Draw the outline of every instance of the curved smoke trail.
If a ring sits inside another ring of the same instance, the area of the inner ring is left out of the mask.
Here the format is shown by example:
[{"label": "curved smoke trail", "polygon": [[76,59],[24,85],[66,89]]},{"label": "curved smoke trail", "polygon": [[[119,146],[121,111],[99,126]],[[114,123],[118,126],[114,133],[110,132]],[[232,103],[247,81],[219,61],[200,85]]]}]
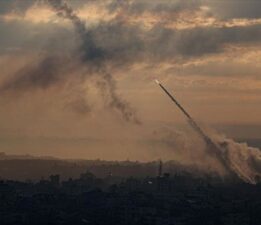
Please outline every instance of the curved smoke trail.
[{"label": "curved smoke trail", "polygon": [[135,122],[133,123],[139,124],[140,122],[137,118],[133,110],[126,101],[122,100],[116,93],[116,83],[111,74],[107,70],[104,62],[106,58],[106,53],[100,48],[96,45],[94,40],[91,35],[86,28],[84,23],[77,15],[72,8],[67,5],[63,0],[47,0],[47,1],[55,11],[58,17],[67,19],[71,21],[74,27],[82,42],[79,49],[81,61],[89,67],[95,74],[100,74],[98,83],[97,81],[97,86],[103,94],[108,95],[109,99],[108,107],[113,108],[120,112],[123,117],[126,121]]}]

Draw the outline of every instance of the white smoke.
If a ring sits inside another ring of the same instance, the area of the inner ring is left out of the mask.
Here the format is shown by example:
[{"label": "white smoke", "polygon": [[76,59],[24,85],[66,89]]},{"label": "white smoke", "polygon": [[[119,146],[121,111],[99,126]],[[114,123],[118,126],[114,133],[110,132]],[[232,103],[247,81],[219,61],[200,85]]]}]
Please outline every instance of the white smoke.
[{"label": "white smoke", "polygon": [[205,140],[198,137],[202,137],[188,130],[184,130],[180,132],[172,129],[161,129],[154,133],[154,140],[160,140],[161,146],[161,154],[164,155],[163,149],[167,149],[171,150],[167,153],[168,160],[173,159],[177,160],[184,165],[193,165],[202,170],[211,173],[219,174],[221,176],[228,176],[237,177],[247,183],[254,184],[261,182],[261,151],[257,148],[250,147],[245,143],[239,143],[222,135],[212,130],[207,129],[206,134],[214,144],[209,143]]},{"label": "white smoke", "polygon": [[213,139],[217,142],[221,149],[225,149],[223,150],[225,151],[221,152],[222,156],[226,161],[231,170],[235,172],[238,176],[240,178],[246,182],[251,184],[255,184],[261,181],[261,153],[260,149],[256,148],[250,147],[245,143],[238,143],[231,139],[224,138],[219,136],[220,137],[216,137]]}]

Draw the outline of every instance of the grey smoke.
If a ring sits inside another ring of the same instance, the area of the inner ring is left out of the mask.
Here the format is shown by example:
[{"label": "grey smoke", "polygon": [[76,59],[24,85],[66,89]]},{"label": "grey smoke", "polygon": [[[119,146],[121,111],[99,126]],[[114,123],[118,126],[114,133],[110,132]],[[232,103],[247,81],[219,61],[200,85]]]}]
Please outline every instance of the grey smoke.
[{"label": "grey smoke", "polygon": [[254,184],[261,182],[261,154],[260,149],[249,147],[247,144],[243,143],[238,143],[234,141],[231,139],[223,138],[225,137],[216,136],[215,142],[216,140],[219,145],[222,148],[226,150],[222,153],[232,170],[234,170],[240,178],[249,183]]},{"label": "grey smoke", "polygon": [[[245,143],[237,143],[236,141],[227,138],[222,135],[214,133],[207,133],[219,146],[218,157],[213,152],[212,146],[205,144],[197,137],[187,130],[183,130],[181,133],[174,130],[168,129],[167,130],[161,129],[154,133],[154,140],[158,141],[162,144],[161,148],[167,147],[173,154],[172,158],[179,158],[182,164],[194,164],[199,168],[204,168],[209,173],[217,172],[220,176],[231,177],[237,177],[247,183],[256,184],[261,182],[261,151],[257,148],[250,147]],[[221,156],[224,159],[220,159]]]},{"label": "grey smoke", "polygon": [[18,91],[26,91],[39,88],[44,89],[48,88],[53,85],[59,82],[61,78],[57,75],[62,71],[60,71],[61,59],[56,57],[52,57],[48,56],[36,61],[29,65],[25,66],[16,72],[12,77],[12,78],[3,83],[0,89],[1,92]]},{"label": "grey smoke", "polygon": [[190,115],[177,100],[160,82],[156,80],[156,82],[165,93],[172,101],[183,114],[186,118],[189,124],[199,136],[203,139],[206,144],[206,150],[208,154],[214,157],[219,161],[229,174],[237,176],[246,182],[254,184],[261,180],[261,154],[259,149],[248,148],[247,146],[243,146],[230,140],[222,139],[218,141],[214,141],[212,137],[203,130],[201,128]]},{"label": "grey smoke", "polygon": [[260,18],[261,12],[261,2],[257,0],[241,1],[243,0],[231,0],[227,1],[203,0],[202,3],[208,4],[211,8],[214,13],[215,11],[215,15],[221,18],[227,19],[236,18]]},{"label": "grey smoke", "polygon": [[[85,24],[67,4],[59,0],[53,0],[48,2],[56,12],[58,16],[67,19],[71,21],[79,38],[79,40],[77,51],[72,52],[69,58],[67,55],[61,56],[62,55],[57,56],[50,54],[40,57],[31,64],[25,66],[14,74],[0,86],[0,92],[11,93],[27,92],[31,90],[46,89],[66,81],[69,75],[68,71],[73,72],[74,66],[72,61],[80,61],[86,72],[83,76],[81,73],[77,79],[86,79],[91,76],[95,76],[97,79],[97,87],[103,96],[106,91],[107,97],[106,107],[113,109],[120,113],[124,120],[138,124],[141,122],[137,119],[135,111],[131,107],[128,102],[122,99],[117,93],[116,83],[112,75],[106,69],[105,63],[108,56],[102,48],[97,46],[91,32],[85,28]],[[91,106],[88,104],[86,96],[80,96],[67,104],[66,104],[65,108],[71,107],[77,112],[83,114],[91,111]]]},{"label": "grey smoke", "polygon": [[97,46],[91,32],[86,29],[84,23],[77,15],[71,7],[61,0],[48,0],[48,2],[53,8],[56,12],[58,16],[63,18],[68,19],[72,22],[77,33],[80,37],[81,43],[79,48],[80,56],[81,61],[89,67],[90,67],[93,72],[91,75],[98,74],[100,81],[97,82],[97,85],[102,92],[106,92],[109,94],[110,98],[108,106],[115,109],[120,112],[125,120],[136,123],[140,123],[135,114],[135,113],[128,103],[123,100],[117,95],[116,90],[116,84],[114,79],[111,74],[107,72],[105,64],[106,56],[105,51],[101,48]]},{"label": "grey smoke", "polygon": [[129,102],[123,101],[125,100],[120,99],[116,92],[116,83],[115,81],[110,74],[108,74],[105,72],[103,72],[102,80],[98,82],[97,83],[97,84],[104,96],[105,98],[108,92],[110,97],[108,106],[114,108],[118,109],[121,113],[123,117],[126,121],[133,122],[137,124],[141,124],[141,123],[137,118],[134,111],[130,107],[128,103]]},{"label": "grey smoke", "polygon": [[[243,144],[237,143],[231,139],[225,138],[219,135],[212,137],[206,133],[202,136],[199,131],[200,136],[203,138],[206,143],[206,150],[208,154],[216,158],[222,165],[230,175],[235,175],[244,181],[251,184],[255,184],[261,181],[261,154],[260,149],[248,147],[247,144]],[[193,121],[189,121],[191,126],[198,132],[196,127],[193,125]]]}]

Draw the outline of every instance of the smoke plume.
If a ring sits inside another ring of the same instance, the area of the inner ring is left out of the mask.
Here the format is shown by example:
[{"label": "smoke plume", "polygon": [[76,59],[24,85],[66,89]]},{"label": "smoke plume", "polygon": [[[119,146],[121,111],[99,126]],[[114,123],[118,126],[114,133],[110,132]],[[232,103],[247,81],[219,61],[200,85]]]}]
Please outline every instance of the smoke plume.
[{"label": "smoke plume", "polygon": [[219,153],[223,155],[222,156],[226,161],[229,166],[238,176],[240,178],[246,182],[248,183],[255,184],[261,181],[261,154],[260,149],[249,147],[247,144],[243,143],[238,143],[234,141],[231,139],[227,139],[223,137],[216,137],[215,142],[216,140],[220,147],[226,151],[221,152]]},{"label": "smoke plume", "polygon": [[217,159],[222,165],[225,169],[230,175],[235,175],[244,181],[251,184],[255,184],[261,181],[261,152],[259,149],[248,147],[247,144],[242,144],[234,142],[233,140],[218,136],[213,138],[208,134],[201,130],[201,129],[194,121],[190,116],[189,123],[194,130],[203,138],[206,143],[206,152]]},{"label": "smoke plume", "polygon": [[[85,24],[67,4],[60,0],[47,0],[47,2],[56,13],[60,17],[71,21],[76,32],[78,39],[77,47],[76,51],[69,52],[63,55],[59,54],[45,53],[34,59],[34,61],[26,65],[10,76],[0,87],[0,93],[13,93],[18,94],[39,89],[43,89],[44,90],[62,83],[68,83],[70,79],[81,80],[81,84],[76,82],[77,88],[81,89],[82,82],[93,76],[96,82],[96,86],[104,100],[105,107],[112,109],[119,113],[124,120],[138,124],[140,123],[136,116],[135,112],[130,105],[117,94],[117,86],[115,80],[106,67],[106,55],[104,50],[96,45],[95,40],[90,32],[85,28]],[[87,93],[83,93],[82,97],[77,94],[73,97],[73,101],[66,104],[65,108],[71,107],[81,114],[91,112],[91,107],[88,103],[88,97]],[[75,74],[75,70],[79,70],[79,66],[84,73]],[[71,87],[71,89],[76,89],[76,87]],[[69,74],[74,74],[74,77],[73,77]]]},{"label": "smoke plume", "polygon": [[[155,143],[160,143],[161,152],[161,156],[163,156],[168,148],[168,153],[165,158],[168,160],[172,158],[184,165],[189,166],[193,165],[194,167],[211,174],[218,174],[222,177],[234,178],[236,177],[249,184],[256,184],[261,182],[261,149],[249,147],[246,143],[238,143],[219,134],[211,132],[205,133],[212,139],[216,146],[206,143],[206,140],[200,139],[192,132],[188,130],[183,130],[179,131],[170,128],[166,129],[155,130],[153,139],[154,141],[153,145],[158,145]],[[162,150],[165,149],[165,152]]]},{"label": "smoke plume", "polygon": [[111,74],[107,71],[105,63],[106,59],[106,55],[102,48],[100,48],[96,45],[94,40],[91,34],[85,27],[84,23],[76,14],[71,7],[61,0],[48,0],[48,2],[56,12],[58,16],[67,19],[71,21],[76,31],[80,38],[81,43],[79,47],[79,56],[81,61],[90,69],[89,71],[91,75],[97,74],[99,75],[97,85],[103,95],[106,93],[109,98],[107,106],[117,110],[122,116],[125,120],[139,124],[140,122],[137,118],[133,110],[128,103],[123,100],[117,95],[116,90],[116,83],[114,79]]},{"label": "smoke plume", "polygon": [[204,133],[207,135],[203,138],[206,144],[206,153],[213,157],[217,159],[226,171],[231,176],[236,176],[242,180],[247,183],[254,184],[261,182],[261,153],[260,149],[250,147],[245,143],[238,143],[231,139],[226,138],[220,135],[214,135],[212,138],[211,135]]},{"label": "smoke plume", "polygon": [[206,150],[208,154],[218,159],[218,160],[226,170],[228,172],[232,175],[236,175],[243,180],[249,183],[253,184],[257,183],[261,176],[261,170],[260,172],[261,164],[261,155],[260,151],[249,148],[247,146],[243,147],[239,144],[237,144],[232,141],[223,140],[219,141],[215,141],[211,138],[209,134],[205,133],[201,128],[190,115],[176,99],[176,98],[172,96],[164,86],[156,79],[156,82],[183,114],[186,117],[189,124],[200,137],[205,141],[206,145]]}]

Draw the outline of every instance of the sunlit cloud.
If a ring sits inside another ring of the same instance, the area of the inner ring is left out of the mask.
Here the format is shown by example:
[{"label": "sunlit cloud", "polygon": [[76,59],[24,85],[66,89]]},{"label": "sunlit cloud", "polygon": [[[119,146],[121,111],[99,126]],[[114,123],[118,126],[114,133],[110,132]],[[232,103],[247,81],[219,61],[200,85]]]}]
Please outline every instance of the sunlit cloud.
[{"label": "sunlit cloud", "polygon": [[57,19],[54,12],[48,7],[45,5],[37,3],[35,3],[23,13],[14,10],[5,14],[1,16],[1,19],[7,22],[18,21],[25,21],[29,23],[44,23],[57,22]]},{"label": "sunlit cloud", "polygon": [[[190,29],[200,27],[213,27],[220,28],[243,27],[257,25],[261,25],[261,18],[235,18],[222,20],[222,19],[214,17],[210,8],[206,5],[201,6],[197,9],[186,9],[178,11],[157,11],[147,10],[137,13],[130,12],[124,7],[114,11],[110,11],[108,7],[110,1],[101,2],[101,1],[87,3],[77,10],[78,16],[90,26],[97,25],[103,22],[111,22],[116,20],[126,23],[124,24],[139,26],[145,29],[151,29],[156,26],[164,27],[170,29],[182,30],[183,29]],[[6,22],[19,21],[23,21],[36,24],[39,23],[57,23],[61,25],[68,25],[66,21],[59,19],[46,3],[42,2],[36,2],[23,13],[14,10],[6,13],[0,16],[0,19]]]}]

